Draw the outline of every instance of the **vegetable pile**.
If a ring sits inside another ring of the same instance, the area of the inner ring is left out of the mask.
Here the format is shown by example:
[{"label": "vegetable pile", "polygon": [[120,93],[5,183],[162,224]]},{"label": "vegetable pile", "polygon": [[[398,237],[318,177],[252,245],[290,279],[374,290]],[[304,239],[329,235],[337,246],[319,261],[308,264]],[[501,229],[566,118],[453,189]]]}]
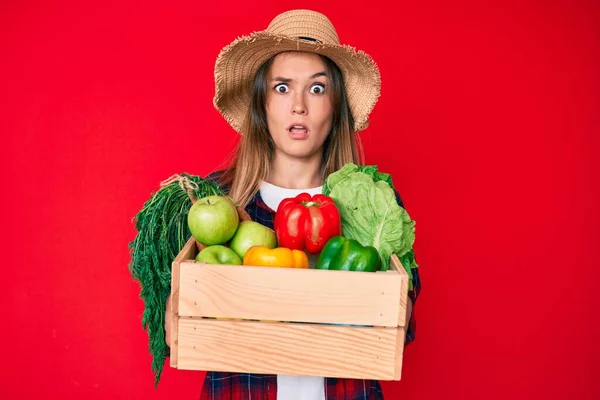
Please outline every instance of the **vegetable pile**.
[{"label": "vegetable pile", "polygon": [[[305,193],[281,201],[275,213],[273,230],[254,222],[242,222],[239,226],[250,223],[256,225],[251,231],[238,229],[233,217],[226,218],[226,209],[221,210],[221,216],[212,218],[202,217],[192,218],[192,212],[188,221],[196,226],[202,226],[206,232],[194,235],[201,244],[210,242],[213,246],[228,244],[238,254],[240,262],[230,264],[291,267],[308,267],[302,262],[293,262],[295,258],[304,259],[307,253],[319,256],[315,268],[357,271],[388,271],[392,253],[397,256],[412,279],[411,269],[418,267],[414,257],[415,223],[401,205],[389,174],[379,172],[377,166],[358,166],[349,162],[339,170],[329,175],[324,183],[323,194],[312,195]],[[211,241],[216,232],[229,231],[227,236],[217,241]],[[249,256],[245,254],[253,246],[263,246]],[[217,204],[218,199],[202,199],[197,203],[206,202]],[[225,250],[221,249],[221,261],[226,259]],[[203,256],[201,261],[210,262]]]}]

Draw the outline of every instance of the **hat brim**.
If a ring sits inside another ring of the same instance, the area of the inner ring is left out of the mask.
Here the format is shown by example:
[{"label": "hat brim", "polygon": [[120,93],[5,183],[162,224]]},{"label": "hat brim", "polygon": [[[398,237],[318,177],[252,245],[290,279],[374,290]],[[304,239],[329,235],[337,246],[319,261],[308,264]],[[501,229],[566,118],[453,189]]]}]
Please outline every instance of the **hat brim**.
[{"label": "hat brim", "polygon": [[347,45],[333,45],[292,38],[281,35],[275,35],[266,31],[260,31],[238,38],[221,50],[216,60],[214,73],[215,83],[215,92],[213,103],[215,107],[238,133],[242,133],[250,102],[253,79],[260,66],[269,58],[279,53],[289,51],[304,51],[319,54],[330,58],[341,70],[345,85],[350,109],[355,121],[354,131],[364,130],[369,124],[368,118],[380,95],[381,83],[380,73],[377,65],[368,54]]}]

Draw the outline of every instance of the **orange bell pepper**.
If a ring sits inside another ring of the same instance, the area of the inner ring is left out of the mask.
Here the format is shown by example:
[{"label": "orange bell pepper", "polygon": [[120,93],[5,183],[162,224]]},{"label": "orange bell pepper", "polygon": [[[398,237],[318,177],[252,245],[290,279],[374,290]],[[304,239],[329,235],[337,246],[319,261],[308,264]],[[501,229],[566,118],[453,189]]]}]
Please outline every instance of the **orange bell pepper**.
[{"label": "orange bell pepper", "polygon": [[265,246],[253,246],[246,251],[243,260],[243,265],[274,267],[303,268],[309,268],[309,263],[307,255],[303,250],[295,250],[283,247],[279,247],[272,249]]}]

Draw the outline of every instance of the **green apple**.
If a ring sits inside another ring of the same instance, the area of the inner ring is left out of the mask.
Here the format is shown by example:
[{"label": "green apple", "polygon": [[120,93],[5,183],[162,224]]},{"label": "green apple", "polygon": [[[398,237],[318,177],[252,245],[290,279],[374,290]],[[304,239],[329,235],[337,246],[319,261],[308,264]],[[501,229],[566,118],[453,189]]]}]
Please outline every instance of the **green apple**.
[{"label": "green apple", "polygon": [[188,213],[188,226],[192,235],[199,242],[207,246],[219,244],[224,244],[232,238],[238,227],[239,221],[239,216],[236,207],[230,199],[224,196],[208,196],[199,199],[193,204]]},{"label": "green apple", "polygon": [[210,264],[219,264],[242,265],[242,259],[231,249],[225,246],[221,245],[213,245],[205,248],[200,251],[196,257],[195,260],[199,262],[204,262]]},{"label": "green apple", "polygon": [[239,257],[243,259],[246,252],[250,247],[259,245],[271,248],[275,248],[277,244],[276,236],[273,230],[255,221],[243,221],[239,223],[238,228],[230,242],[230,248],[236,252]]}]

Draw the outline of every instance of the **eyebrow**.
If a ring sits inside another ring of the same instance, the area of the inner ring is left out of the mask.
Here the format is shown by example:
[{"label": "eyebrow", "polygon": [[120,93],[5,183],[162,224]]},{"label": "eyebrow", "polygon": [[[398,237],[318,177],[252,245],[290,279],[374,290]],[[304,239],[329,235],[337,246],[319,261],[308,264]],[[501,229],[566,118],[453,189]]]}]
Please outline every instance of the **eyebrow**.
[{"label": "eyebrow", "polygon": [[[275,77],[270,81],[278,81],[286,83],[290,82],[294,79],[289,78],[279,77]],[[325,71],[320,71],[322,72],[318,72],[312,75],[309,79],[314,79],[318,77],[324,76],[326,77],[327,75]]]}]

